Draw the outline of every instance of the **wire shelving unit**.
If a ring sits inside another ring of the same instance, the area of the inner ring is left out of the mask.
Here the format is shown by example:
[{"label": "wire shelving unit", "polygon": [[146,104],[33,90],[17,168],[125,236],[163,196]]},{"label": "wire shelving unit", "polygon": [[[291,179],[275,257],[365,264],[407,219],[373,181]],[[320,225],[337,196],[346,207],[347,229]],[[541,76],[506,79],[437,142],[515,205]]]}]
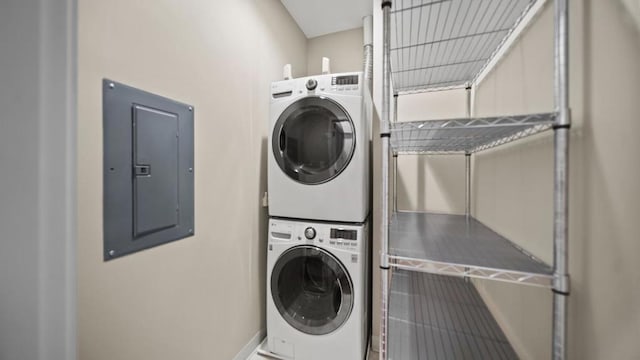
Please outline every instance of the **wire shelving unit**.
[{"label": "wire shelving unit", "polygon": [[[476,118],[402,122],[390,122],[390,102],[393,87],[396,108],[398,96],[411,93],[466,88],[468,95],[480,76],[538,0],[383,0],[383,101],[380,127],[382,156],[381,283],[382,298],[380,338],[380,359],[449,359],[472,358],[511,359],[518,357],[473,285],[467,278],[478,278],[552,289],[553,295],[553,359],[565,359],[567,346],[567,298],[569,294],[567,231],[568,207],[567,195],[568,149],[570,118],[568,103],[568,0],[555,0],[554,73],[555,112]],[[475,219],[471,213],[471,155],[545,131],[554,131],[554,264],[548,265]],[[389,200],[397,195],[390,188],[391,159],[404,154],[465,154],[466,206],[465,215],[455,215],[400,211]]]}]

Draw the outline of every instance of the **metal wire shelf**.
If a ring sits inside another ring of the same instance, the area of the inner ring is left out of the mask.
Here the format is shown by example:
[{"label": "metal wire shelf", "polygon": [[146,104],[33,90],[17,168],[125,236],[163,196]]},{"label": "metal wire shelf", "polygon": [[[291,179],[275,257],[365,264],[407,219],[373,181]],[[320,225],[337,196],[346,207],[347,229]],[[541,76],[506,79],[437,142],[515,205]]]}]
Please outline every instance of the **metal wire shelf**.
[{"label": "metal wire shelf", "polygon": [[473,285],[459,278],[398,270],[392,273],[389,312],[389,360],[410,359],[517,359],[518,357]]},{"label": "metal wire shelf", "polygon": [[398,212],[394,214],[390,228],[389,241],[389,264],[395,268],[447,275],[461,276],[494,280],[548,288],[552,286],[553,269],[470,216],[413,212]]},{"label": "metal wire shelf", "polygon": [[394,89],[399,93],[424,89],[462,86],[475,80],[536,0],[421,0],[416,4],[415,0],[394,1],[394,8],[391,13],[391,64]]},{"label": "metal wire shelf", "polygon": [[[433,292],[407,289],[406,308],[417,312],[398,313],[397,294],[402,292],[393,276],[409,269],[416,278],[428,279],[435,276],[427,273],[457,275],[452,281],[473,286],[460,278],[464,276],[505,281],[553,288],[553,320],[552,359],[567,359],[567,312],[570,287],[568,268],[568,172],[570,114],[569,105],[569,61],[568,0],[554,0],[554,101],[557,113],[478,119],[463,119],[391,124],[390,118],[391,88],[398,94],[471,87],[496,63],[497,57],[506,49],[505,45],[525,18],[531,18],[529,11],[543,5],[544,0],[399,0],[382,2],[382,107],[380,123],[381,147],[381,291],[382,295],[379,345],[380,359],[436,358],[516,358],[512,348],[501,349],[503,337],[490,338],[486,344],[484,334],[471,334],[467,331],[475,325],[468,322],[456,332],[448,327],[437,314],[455,315],[456,311],[450,310],[418,314],[417,310]],[[554,152],[553,269],[530,256],[524,251],[470,217],[471,211],[471,153],[501,145],[554,127]],[[443,221],[431,215],[409,215],[406,222],[397,214],[392,221],[390,214],[390,157],[391,153],[465,153],[465,216],[451,216]],[[482,351],[492,347],[497,351],[477,355],[474,350]],[[448,299],[439,306],[445,309],[455,301]],[[466,110],[471,113],[471,94],[470,90]],[[459,353],[469,344],[469,353]]]},{"label": "metal wire shelf", "polygon": [[446,120],[400,122],[391,124],[391,146],[394,153],[410,154],[439,153],[472,153],[502,145],[552,128],[556,118],[556,113],[542,113],[535,114],[480,118],[470,118]]}]

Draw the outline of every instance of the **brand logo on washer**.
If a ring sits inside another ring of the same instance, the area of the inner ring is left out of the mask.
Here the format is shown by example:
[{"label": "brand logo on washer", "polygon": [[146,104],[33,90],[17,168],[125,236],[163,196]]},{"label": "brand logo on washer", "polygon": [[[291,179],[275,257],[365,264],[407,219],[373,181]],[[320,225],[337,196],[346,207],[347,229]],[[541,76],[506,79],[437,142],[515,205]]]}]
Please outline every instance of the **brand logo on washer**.
[{"label": "brand logo on washer", "polygon": [[358,261],[358,255],[356,254],[352,254],[351,257],[351,262],[353,263],[357,263]]}]

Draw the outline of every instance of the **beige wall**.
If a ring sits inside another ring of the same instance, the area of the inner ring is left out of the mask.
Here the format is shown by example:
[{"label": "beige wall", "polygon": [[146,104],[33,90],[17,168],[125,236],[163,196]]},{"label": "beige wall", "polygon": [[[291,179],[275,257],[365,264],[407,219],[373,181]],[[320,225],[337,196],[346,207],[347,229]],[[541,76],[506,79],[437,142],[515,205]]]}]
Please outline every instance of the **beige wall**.
[{"label": "beige wall", "polygon": [[[552,263],[553,134],[547,133],[512,144],[477,154],[473,159],[473,214],[481,221],[503,235],[511,239],[548,263]],[[553,7],[548,4],[546,8],[497,66],[476,89],[474,115],[481,116],[542,112],[553,111]],[[486,281],[476,281],[477,286],[517,351],[525,359],[551,358],[551,292],[547,290]],[[572,10],[572,35],[580,23]],[[572,36],[572,57],[578,41]],[[580,109],[574,109],[574,122],[580,117]],[[577,73],[572,63],[572,75]],[[579,92],[571,91],[574,98]],[[571,81],[580,81],[575,76]]]},{"label": "beige wall", "polygon": [[[448,156],[436,155],[432,156],[410,155],[399,155],[397,166],[397,209],[402,210],[443,212],[462,214],[465,208],[465,164],[464,155]],[[467,116],[467,91],[463,89],[402,95],[397,98],[397,122],[459,118]]]},{"label": "beige wall", "polygon": [[398,97],[397,112],[398,110],[397,120],[401,122],[406,121],[435,120],[441,119],[460,118],[467,116],[467,100],[468,98],[466,89],[456,89],[452,90],[428,92],[402,95]]},{"label": "beige wall", "polygon": [[309,39],[307,43],[307,74],[312,75],[321,74],[322,68],[322,57],[328,57],[330,60],[330,68],[332,73],[363,71],[363,30],[361,27],[354,29],[338,32]]},{"label": "beige wall", "polygon": [[619,0],[622,1],[625,6],[627,11],[630,13],[631,17],[635,22],[637,27],[640,29],[640,1],[638,0]]},{"label": "beige wall", "polygon": [[[279,1],[142,0],[138,1],[78,0],[79,99],[78,150],[78,277],[79,359],[231,359],[264,326],[266,212],[260,205],[261,194],[266,190],[266,147],[269,82],[281,78],[283,64],[292,62],[297,76],[304,75],[306,68],[306,39]],[[107,262],[102,262],[102,137],[101,82],[103,76],[195,106],[195,196],[196,236]]]},{"label": "beige wall", "polygon": [[[635,225],[640,214],[640,193],[637,188],[640,166],[637,156],[640,151],[639,133],[640,95],[637,85],[640,81],[640,34],[620,1],[572,0],[570,20],[570,98],[574,127],[571,134],[570,193],[570,267],[572,286],[569,308],[569,356],[573,359],[637,359],[640,355],[640,275],[636,266],[640,243]],[[474,162],[475,214],[479,219],[547,261],[551,261],[553,135],[548,133],[517,144],[477,155]],[[553,109],[552,59],[553,7],[551,1],[543,14],[505,58],[477,89],[476,110],[477,115],[547,111]],[[549,291],[485,282],[479,286],[522,356],[531,359],[548,358],[550,353],[550,323],[551,297]]]},{"label": "beige wall", "polygon": [[397,159],[397,210],[426,211],[442,213],[449,213],[464,214],[465,206],[465,162],[464,155],[451,155],[447,156],[437,155],[430,156],[418,155],[400,155]]}]

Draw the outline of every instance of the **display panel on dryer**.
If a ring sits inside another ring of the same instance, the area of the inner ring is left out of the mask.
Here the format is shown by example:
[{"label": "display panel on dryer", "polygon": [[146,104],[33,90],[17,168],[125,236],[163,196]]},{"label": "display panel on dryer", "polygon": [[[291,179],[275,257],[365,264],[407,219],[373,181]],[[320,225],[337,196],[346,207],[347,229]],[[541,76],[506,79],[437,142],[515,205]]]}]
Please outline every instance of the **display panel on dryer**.
[{"label": "display panel on dryer", "polygon": [[346,76],[341,76],[333,77],[332,80],[332,85],[357,85],[358,83],[358,75],[344,75]]}]

